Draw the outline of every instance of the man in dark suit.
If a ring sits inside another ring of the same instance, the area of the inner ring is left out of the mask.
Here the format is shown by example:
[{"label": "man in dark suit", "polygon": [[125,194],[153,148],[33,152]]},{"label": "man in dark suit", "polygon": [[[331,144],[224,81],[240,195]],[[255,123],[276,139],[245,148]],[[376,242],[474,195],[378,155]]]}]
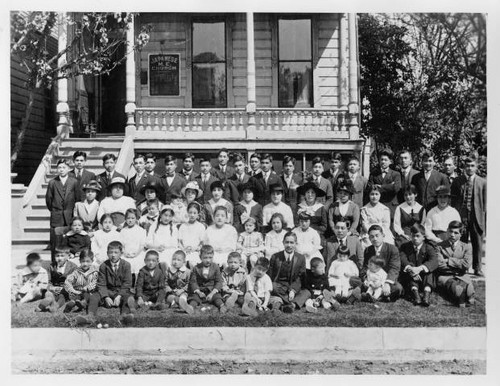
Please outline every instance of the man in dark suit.
[{"label": "man in dark suit", "polygon": [[407,187],[410,185],[413,178],[420,171],[413,168],[413,156],[409,150],[404,150],[399,153],[400,172],[401,178],[401,188],[399,191],[397,196],[399,205],[405,201],[404,197],[404,193]]},{"label": "man in dark suit", "polygon": [[203,194],[199,201],[204,204],[208,202],[211,198],[211,194],[210,187],[213,182],[218,181],[218,178],[211,173],[211,164],[209,158],[200,158],[200,167],[201,173],[194,178],[200,188],[203,192]]},{"label": "man in dark suit", "polygon": [[76,151],[73,155],[74,170],[70,171],[69,175],[77,180],[79,184],[79,188],[77,193],[76,200],[77,202],[82,201],[85,197],[85,193],[83,190],[83,186],[88,184],[92,180],[96,179],[95,173],[89,171],[84,168],[87,158],[87,154],[82,151]]},{"label": "man in dark suit", "polygon": [[[438,261],[436,249],[430,244],[425,241],[425,229],[421,224],[417,223],[411,227],[411,241],[401,245],[400,250],[401,268],[400,277],[400,281],[406,293],[411,294],[414,305],[421,305],[427,308],[430,304],[430,293],[435,289],[434,272],[438,267]],[[423,292],[423,298],[419,297],[421,292]]]},{"label": "man in dark suit", "polygon": [[260,164],[261,160],[261,155],[258,153],[254,153],[250,156],[249,163],[249,168],[248,173],[251,177],[256,175],[261,172]]},{"label": "man in dark suit", "polygon": [[473,265],[474,273],[479,276],[483,276],[482,267],[483,243],[483,239],[486,232],[486,201],[487,187],[486,180],[476,174],[478,165],[478,156],[476,152],[464,159],[464,174],[455,179],[451,188],[452,200],[452,206],[457,209],[461,217],[465,230],[462,237],[462,242],[468,242],[469,236],[472,245],[473,257]]},{"label": "man in dark suit", "polygon": [[393,160],[393,152],[388,149],[386,149],[379,152],[379,167],[369,176],[369,185],[379,187],[381,195],[380,202],[381,203],[390,209],[391,219],[393,219],[395,210],[399,203],[398,202],[397,195],[401,188],[401,177],[400,173],[389,168]]},{"label": "man in dark suit", "polygon": [[332,152],[330,162],[330,168],[322,173],[322,177],[328,179],[332,186],[334,196],[335,195],[337,187],[339,177],[343,176],[344,173],[342,169],[342,157],[340,153],[336,152]]},{"label": "man in dark suit", "polygon": [[352,196],[351,200],[358,205],[360,209],[363,207],[365,201],[366,201],[364,192],[367,189],[368,179],[360,174],[360,163],[358,158],[354,155],[350,157],[348,164],[348,169],[345,178],[351,180],[354,192]]},{"label": "man in dark suit", "polygon": [[197,175],[197,174],[194,170],[195,157],[193,153],[188,152],[184,154],[183,159],[183,168],[179,174],[180,175],[185,178],[187,182],[194,181]]},{"label": "man in dark suit", "polygon": [[317,197],[317,202],[322,202],[327,209],[331,205],[334,200],[334,193],[333,188],[329,180],[321,176],[324,171],[324,160],[320,157],[315,157],[312,161],[312,175],[308,179],[308,181],[313,182],[315,185],[326,193],[325,197]]},{"label": "man in dark suit", "polygon": [[435,193],[436,187],[443,185],[449,188],[449,182],[446,176],[436,170],[434,170],[435,162],[434,154],[430,151],[424,151],[421,157],[423,170],[422,170],[412,178],[412,184],[417,188],[417,201],[424,207],[427,212],[437,204]]},{"label": "man in dark suit", "polygon": [[249,181],[250,177],[249,175],[245,173],[245,162],[244,157],[240,154],[235,154],[233,157],[233,162],[235,173],[230,177],[227,180],[226,186],[224,194],[224,198],[230,201],[235,205],[242,200],[241,193],[239,189],[240,185],[245,184]]},{"label": "man in dark suit", "polygon": [[145,169],[147,174],[155,179],[157,183],[159,183],[161,176],[161,175],[155,172],[156,164],[156,157],[155,155],[151,153],[146,153],[145,156],[146,161],[145,165]]},{"label": "man in dark suit", "polygon": [[286,204],[290,206],[295,217],[297,211],[298,199],[297,190],[303,183],[303,179],[301,173],[294,173],[296,160],[295,158],[287,155],[285,155],[283,159],[283,173],[280,177],[282,185],[284,189],[284,194],[283,199]]},{"label": "man in dark suit", "polygon": [[326,272],[328,272],[333,261],[335,260],[338,248],[342,245],[347,246],[350,254],[349,258],[356,263],[359,269],[363,266],[363,250],[359,237],[348,235],[348,231],[347,222],[343,219],[339,219],[335,224],[333,236],[326,240],[326,248],[324,248],[324,260],[326,264]]},{"label": "man in dark suit", "polygon": [[144,200],[145,198],[144,194],[141,192],[145,186],[152,182],[153,182],[153,178],[147,173],[145,169],[145,165],[146,159],[144,155],[140,154],[136,154],[134,158],[133,163],[136,173],[133,177],[129,178],[127,182],[130,197],[134,198],[137,204]]},{"label": "man in dark suit", "polygon": [[443,165],[443,171],[444,173],[447,177],[451,186],[453,182],[458,176],[458,175],[456,171],[456,157],[452,156],[449,156],[444,160]]},{"label": "man in dark suit", "polygon": [[60,159],[57,163],[57,172],[58,176],[49,181],[45,198],[47,207],[50,212],[50,242],[52,263],[55,263],[55,248],[62,240],[62,236],[66,227],[69,227],[73,214],[75,204],[79,189],[79,185],[77,180],[69,175],[69,167],[67,159]]},{"label": "man in dark suit", "polygon": [[177,165],[177,158],[172,155],[167,155],[165,158],[165,162],[166,174],[161,179],[161,186],[165,192],[165,196],[163,202],[167,203],[167,204],[171,202],[173,198],[181,197],[181,189],[187,184],[187,180],[183,177],[176,173]]},{"label": "man in dark suit", "polygon": [[274,184],[282,185],[280,177],[272,170],[272,163],[273,159],[272,155],[268,154],[264,154],[261,158],[261,172],[250,178],[249,182],[254,188],[257,193],[254,199],[263,207],[271,202],[271,197],[270,186]]},{"label": "man in dark suit", "polygon": [[234,175],[235,171],[234,168],[228,165],[229,157],[229,153],[227,149],[221,149],[218,153],[218,164],[213,171],[215,176],[221,181],[225,184],[226,180]]},{"label": "man in dark suit", "polygon": [[132,276],[130,263],[122,259],[123,249],[122,243],[118,241],[111,241],[107,248],[108,259],[100,265],[99,270],[97,284],[97,292],[93,293],[90,297],[88,309],[89,319],[88,321],[92,322],[96,320],[97,309],[102,302],[106,308],[119,307],[126,323],[132,322],[134,318],[135,304],[132,294],[130,290],[132,286]]},{"label": "man in dark suit", "polygon": [[363,284],[366,278],[368,267],[368,263],[371,257],[377,256],[385,261],[384,268],[387,274],[387,278],[382,288],[382,293],[381,300],[390,301],[394,301],[398,299],[403,292],[403,288],[398,281],[401,265],[398,249],[394,245],[385,243],[383,230],[381,226],[376,224],[371,226],[368,233],[372,245],[366,248],[364,252],[364,260],[362,269],[361,269],[359,278],[351,277],[350,282],[354,288],[352,297],[360,298],[360,286],[364,292],[368,288]]},{"label": "man in dark suit", "polygon": [[283,242],[284,244],[284,250],[275,254],[271,257],[268,274],[273,283],[273,289],[271,294],[270,305],[273,310],[277,309],[281,306],[284,313],[292,313],[294,310],[302,307],[311,295],[308,291],[304,289],[304,280],[306,271],[305,258],[304,256],[296,252],[297,237],[295,233],[290,231],[285,234]]},{"label": "man in dark suit", "polygon": [[[101,185],[101,190],[97,198],[99,202],[105,198],[111,195],[110,190],[106,188],[110,183],[113,178],[120,177],[126,180],[125,176],[115,171],[117,157],[113,154],[109,153],[103,156],[103,164],[105,171],[96,177],[97,182]],[[124,193],[126,196],[128,193],[128,186],[126,191]]]}]

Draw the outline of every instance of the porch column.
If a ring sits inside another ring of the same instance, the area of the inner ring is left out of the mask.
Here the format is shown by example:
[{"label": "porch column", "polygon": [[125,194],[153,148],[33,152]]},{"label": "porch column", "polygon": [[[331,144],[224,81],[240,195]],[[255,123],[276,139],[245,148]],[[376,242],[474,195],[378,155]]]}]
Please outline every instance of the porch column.
[{"label": "porch column", "polygon": [[254,37],[254,18],[252,12],[246,12],[246,24],[247,46],[247,100],[246,111],[248,115],[247,138],[255,138],[255,123],[256,101],[256,81]]},{"label": "porch column", "polygon": [[347,21],[348,14],[344,13],[340,14],[339,33],[340,44],[339,45],[339,70],[338,74],[339,80],[339,102],[341,110],[347,110],[349,101],[348,62],[348,53],[347,48],[349,39],[349,35],[348,20]]},{"label": "porch column", "polygon": [[[57,102],[56,111],[58,116],[57,133],[66,136],[73,132],[72,124],[70,118],[70,112],[68,102],[68,82],[67,78],[62,77],[57,80]],[[58,52],[66,50],[67,44],[67,14],[61,11],[58,15]],[[59,68],[60,68],[66,64],[66,54],[62,54],[58,59],[57,63]]]},{"label": "porch column", "polygon": [[136,102],[135,81],[135,69],[136,67],[135,62],[134,39],[134,17],[133,15],[128,27],[126,34],[127,43],[126,50],[127,50],[126,57],[126,98],[125,113],[127,117],[125,132],[126,136],[134,134],[136,130],[135,119]]},{"label": "porch column", "polygon": [[359,139],[359,125],[358,121],[359,109],[359,102],[358,73],[358,45],[357,24],[356,13],[348,13],[349,27],[349,103],[350,125],[349,124],[350,139]]}]

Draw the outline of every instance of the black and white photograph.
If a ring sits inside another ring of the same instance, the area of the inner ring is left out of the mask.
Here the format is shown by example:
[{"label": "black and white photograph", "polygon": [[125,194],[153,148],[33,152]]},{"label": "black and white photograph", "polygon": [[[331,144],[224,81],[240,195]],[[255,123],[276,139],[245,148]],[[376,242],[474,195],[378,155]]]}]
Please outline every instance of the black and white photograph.
[{"label": "black and white photograph", "polygon": [[251,383],[249,375],[279,375],[280,384],[297,379],[289,375],[454,375],[482,377],[437,378],[449,383],[490,382],[497,371],[490,348],[499,336],[490,312],[498,310],[498,284],[494,210],[487,216],[487,200],[495,206],[496,160],[488,156],[488,141],[496,151],[493,122],[498,123],[498,24],[498,8],[486,1],[461,7],[426,4],[422,8],[350,6],[335,2],[206,2],[197,1],[100,4],[91,0],[88,4],[11,2],[2,8],[6,26],[0,31],[4,41],[4,121],[10,120],[10,152],[5,146],[5,186],[10,188],[10,217],[4,242],[9,267],[3,279],[10,294],[4,338],[11,342],[8,376],[69,375],[106,375],[218,375],[223,383],[230,375]]}]

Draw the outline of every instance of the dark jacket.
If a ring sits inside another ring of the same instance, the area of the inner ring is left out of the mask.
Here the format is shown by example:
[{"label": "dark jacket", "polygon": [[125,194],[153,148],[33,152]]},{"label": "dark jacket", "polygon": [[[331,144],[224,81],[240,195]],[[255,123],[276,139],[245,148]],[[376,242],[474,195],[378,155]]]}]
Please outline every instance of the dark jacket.
[{"label": "dark jacket", "polygon": [[417,191],[417,195],[416,200],[425,208],[427,212],[434,206],[437,204],[437,200],[435,196],[435,191],[438,186],[443,185],[449,187],[449,181],[446,175],[435,170],[432,170],[430,176],[428,180],[425,179],[425,174],[423,170],[422,170],[412,178],[412,184],[416,186]]},{"label": "dark jacket", "polygon": [[209,273],[207,279],[203,275],[203,267],[202,263],[198,263],[192,270],[189,285],[189,291],[192,295],[196,290],[202,290],[206,289],[210,291],[217,289],[220,293],[222,289],[222,278],[219,266],[215,263],[212,263],[209,268]]},{"label": "dark jacket", "polygon": [[213,182],[218,181],[217,177],[209,173],[209,177],[206,183],[203,182],[202,176],[201,174],[197,176],[196,175],[195,180],[198,184],[201,190],[202,188],[203,193],[202,197],[198,200],[203,204],[208,202],[211,198],[211,193],[210,186]]},{"label": "dark jacket", "polygon": [[96,175],[92,172],[89,171],[85,169],[83,169],[81,178],[77,178],[76,175],[75,170],[70,171],[69,174],[71,176],[77,180],[79,185],[79,190],[78,188],[76,200],[77,202],[82,201],[85,197],[85,193],[83,190],[83,186],[87,184],[92,180],[96,180]]},{"label": "dark jacket", "polygon": [[[358,268],[362,267],[363,263],[363,251],[361,243],[359,240],[359,237],[353,236],[347,236],[346,245],[349,250],[350,255],[349,258],[354,261]],[[326,248],[324,248],[323,256],[326,264],[326,272],[328,272],[332,263],[336,258],[336,254],[338,249],[340,245],[337,238],[334,234],[333,236],[326,240]]]},{"label": "dark jacket", "polygon": [[[385,260],[385,264],[383,269],[387,272],[387,280],[395,282],[398,280],[401,267],[401,261],[399,255],[398,249],[394,245],[383,243],[380,253],[380,257]],[[368,268],[368,262],[372,256],[376,255],[375,247],[371,245],[365,249],[364,254],[364,258],[363,267],[360,273],[360,277],[363,281],[365,279]]]},{"label": "dark jacket", "polygon": [[398,200],[397,195],[401,188],[401,174],[395,170],[389,169],[388,170],[384,178],[382,178],[382,173],[379,167],[374,173],[370,175],[369,180],[369,184],[374,185],[381,185],[380,191],[381,195],[380,202],[388,207],[391,211],[391,215],[393,215],[395,209],[399,204]]},{"label": "dark jacket", "polygon": [[50,227],[57,227],[68,226],[73,216],[74,208],[78,194],[79,188],[78,180],[68,175],[65,185],[62,184],[58,175],[48,183],[46,194],[46,205],[50,213]]},{"label": "dark jacket", "polygon": [[150,275],[150,271],[145,267],[141,268],[139,272],[137,277],[136,288],[136,298],[142,297],[143,294],[150,295],[154,294],[158,291],[165,288],[165,281],[166,279],[164,271],[158,265],[154,271],[153,277]]},{"label": "dark jacket", "polygon": [[256,201],[263,207],[271,202],[270,191],[269,187],[274,184],[280,184],[282,187],[282,181],[280,177],[272,170],[268,178],[267,185],[262,172],[259,173],[249,179],[249,183],[255,188],[256,192],[254,199]]},{"label": "dark jacket", "polygon": [[136,200],[136,204],[141,202],[141,201],[145,200],[144,194],[140,193],[141,189],[149,183],[151,183],[156,179],[150,175],[145,171],[142,176],[138,184],[136,184],[136,180],[137,174],[136,174],[127,181],[128,187],[128,195]]},{"label": "dark jacket", "polygon": [[122,259],[119,260],[118,268],[116,274],[113,270],[111,261],[108,259],[100,265],[98,274],[97,287],[98,291],[102,298],[104,298],[117,293],[120,295],[124,296],[128,294],[132,286],[132,279],[130,263]]},{"label": "dark jacket", "polygon": [[[99,183],[100,184],[102,189],[101,190],[98,194],[97,200],[100,202],[105,198],[111,195],[111,194],[107,189],[108,184],[109,186],[110,181],[107,177],[107,173],[105,170],[103,173],[99,174],[96,178]],[[114,171],[111,176],[111,180],[112,179],[116,177],[121,177],[125,179],[126,181],[126,177],[122,174],[116,171]],[[126,186],[124,193],[124,195],[128,195],[128,186]]]},{"label": "dark jacket", "polygon": [[417,267],[421,265],[425,265],[430,273],[437,269],[438,265],[438,257],[436,249],[431,245],[424,242],[419,251],[418,257],[416,255],[414,246],[412,242],[408,242],[403,244],[400,248],[401,270],[403,271],[406,266]]},{"label": "dark jacket", "polygon": [[[486,200],[487,188],[486,179],[483,178],[476,175],[473,182],[473,187],[472,206],[476,220],[481,230],[485,233],[486,227]],[[467,183],[467,176],[462,175],[454,179],[451,187],[452,201],[452,206],[455,207],[460,214],[463,219],[466,214],[466,208],[463,200]]]},{"label": "dark jacket", "polygon": [[[299,253],[295,252],[293,258],[290,279],[287,283],[280,283],[283,284],[287,284],[291,290],[293,290],[297,293],[302,289],[305,278],[306,267],[305,262],[305,257]],[[282,263],[285,259],[285,255],[284,250],[273,255],[270,260],[270,267],[268,273],[269,276],[273,282],[277,281],[279,277],[280,270]]]},{"label": "dark jacket", "polygon": [[[233,225],[239,233],[244,232],[244,226],[241,222],[241,215],[247,211],[244,206],[238,203],[234,206],[233,215]],[[252,207],[250,211],[250,217],[255,218],[257,223],[256,226],[256,231],[260,231],[263,225],[263,209],[261,205],[257,203],[257,204]]]},{"label": "dark jacket", "polygon": [[49,290],[53,287],[63,287],[66,279],[72,272],[78,268],[76,264],[68,260],[65,264],[63,273],[59,273],[57,270],[57,263],[53,263],[48,267],[49,284],[48,288]]},{"label": "dark jacket", "polygon": [[412,183],[412,180],[415,175],[419,173],[419,170],[415,169],[411,167],[406,178],[403,172],[404,171],[400,171],[401,181],[401,188],[399,192],[398,193],[398,201],[400,204],[404,202],[404,192],[407,187]]},{"label": "dark jacket", "polygon": [[85,249],[91,249],[91,241],[89,235],[85,233],[86,234],[77,234],[65,235],[63,241],[63,245],[64,245],[70,248],[70,252],[73,254],[80,252]]},{"label": "dark jacket", "polygon": [[219,164],[212,169],[214,175],[220,180],[224,182],[235,174],[235,169],[232,167],[226,164],[225,173],[223,173]]},{"label": "dark jacket", "polygon": [[305,289],[311,292],[311,295],[314,295],[314,291],[322,291],[329,288],[328,276],[325,272],[323,275],[315,275],[312,271],[308,269],[305,275],[305,286],[304,284]]},{"label": "dark jacket", "polygon": [[170,186],[167,181],[166,175],[162,177],[160,183],[165,193],[165,196],[163,202],[170,203],[173,198],[177,197],[181,197],[181,189],[186,185],[188,181],[177,173],[175,173],[174,177]]},{"label": "dark jacket", "polygon": [[224,198],[230,201],[235,205],[237,203],[242,200],[242,195],[238,188],[241,184],[245,184],[249,181],[250,177],[249,175],[245,173],[242,180],[238,179],[238,175],[234,174],[226,180],[226,184],[224,194]]}]

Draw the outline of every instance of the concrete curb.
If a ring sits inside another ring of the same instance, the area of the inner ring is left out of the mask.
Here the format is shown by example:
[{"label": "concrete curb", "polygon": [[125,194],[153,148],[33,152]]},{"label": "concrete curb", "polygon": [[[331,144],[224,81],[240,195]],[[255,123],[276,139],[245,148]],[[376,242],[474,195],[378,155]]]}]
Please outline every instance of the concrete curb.
[{"label": "concrete curb", "polygon": [[66,351],[85,350],[152,351],[183,351],[198,350],[223,351],[241,350],[248,351],[264,351],[271,348],[275,351],[289,352],[294,350],[316,352],[323,350],[345,350],[350,351],[389,350],[456,351],[486,352],[486,343],[487,335],[485,327],[455,328],[300,328],[295,327],[253,328],[211,327],[209,328],[129,328],[100,330],[96,329],[88,330],[56,328],[17,328],[11,330],[13,353],[49,350]]}]

